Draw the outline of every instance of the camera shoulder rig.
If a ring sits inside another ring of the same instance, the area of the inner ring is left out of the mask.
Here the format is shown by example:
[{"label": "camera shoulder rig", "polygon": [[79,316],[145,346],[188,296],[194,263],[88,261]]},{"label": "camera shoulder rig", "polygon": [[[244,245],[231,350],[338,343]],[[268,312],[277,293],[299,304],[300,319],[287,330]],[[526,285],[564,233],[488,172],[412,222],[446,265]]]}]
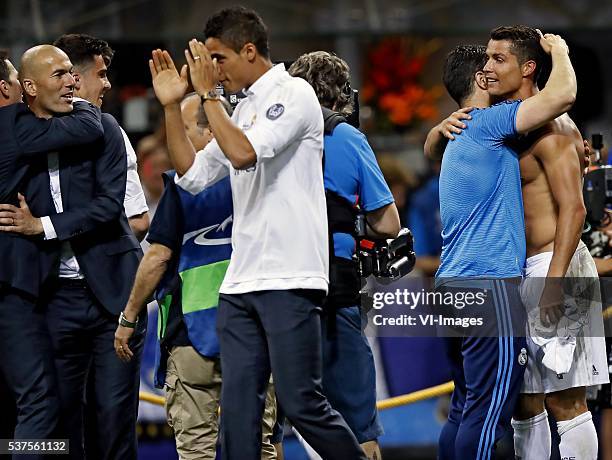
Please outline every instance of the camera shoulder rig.
[{"label": "camera shoulder rig", "polygon": [[367,277],[371,275],[396,280],[406,275],[412,271],[416,262],[416,258],[413,247],[414,243],[413,236],[409,229],[403,227],[396,238],[391,239],[373,240],[367,237],[365,215],[359,214],[357,221],[358,247],[357,254],[357,259],[359,266],[359,272],[361,277]]}]

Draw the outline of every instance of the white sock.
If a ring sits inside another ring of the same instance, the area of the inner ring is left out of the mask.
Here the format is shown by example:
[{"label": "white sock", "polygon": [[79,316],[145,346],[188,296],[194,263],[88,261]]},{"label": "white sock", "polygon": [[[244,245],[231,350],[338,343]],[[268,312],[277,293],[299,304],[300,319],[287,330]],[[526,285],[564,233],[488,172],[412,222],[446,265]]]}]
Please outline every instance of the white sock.
[{"label": "white sock", "polygon": [[591,412],[586,412],[570,420],[557,422],[558,432],[561,439],[559,447],[561,458],[563,460],[596,460],[598,453],[598,443],[597,434],[592,419]]},{"label": "white sock", "polygon": [[546,409],[545,411],[531,418],[524,420],[518,420],[512,419],[512,425],[514,429],[514,442],[515,456],[516,460],[546,460],[550,459],[551,451],[551,433],[548,421],[548,415]]}]

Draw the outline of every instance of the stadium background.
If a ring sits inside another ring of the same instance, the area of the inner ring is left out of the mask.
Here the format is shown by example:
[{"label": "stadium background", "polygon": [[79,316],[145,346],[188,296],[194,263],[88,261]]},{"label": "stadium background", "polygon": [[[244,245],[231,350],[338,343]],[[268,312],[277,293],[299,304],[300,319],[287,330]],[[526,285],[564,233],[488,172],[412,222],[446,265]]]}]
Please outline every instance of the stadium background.
[{"label": "stadium background", "polygon": [[[582,0],[517,0],[509,2],[442,0],[311,0],[307,2],[274,0],[240,2],[259,11],[270,29],[272,58],[277,61],[291,61],[304,52],[320,49],[334,51],[352,65],[352,87],[360,90],[362,127],[378,155],[403,167],[404,188],[397,193],[408,197],[429,172],[421,150],[427,130],[456,107],[441,86],[441,68],[446,52],[459,43],[486,43],[491,27],[522,23],[562,35],[568,42],[579,81],[579,95],[571,114],[586,138],[601,131],[605,143],[610,142],[612,114],[609,101],[612,67],[608,52],[612,42],[612,1]],[[153,48],[168,48],[179,62],[188,39],[201,36],[206,16],[229,3],[220,1],[174,0],[134,0],[112,1],[80,0],[0,0],[0,47],[8,49],[15,64],[23,51],[36,43],[50,42],[64,32],[87,33],[107,40],[116,52],[109,76],[114,88],[105,97],[104,110],[116,116],[137,148],[139,170],[152,211],[160,192],[159,173],[168,167],[159,122],[160,111],[151,91],[147,61]],[[448,381],[449,377],[442,353],[435,341],[427,339],[373,338],[379,376],[379,399],[411,392]],[[386,458],[433,458],[433,448],[444,418],[444,396],[381,412],[386,434],[380,439]],[[139,415],[140,459],[176,459],[162,408],[142,402]],[[156,307],[149,305],[150,325],[142,372],[142,389],[152,391],[152,376]],[[307,458],[291,436],[286,441],[287,460]],[[402,214],[405,223],[408,210],[405,205]]]}]

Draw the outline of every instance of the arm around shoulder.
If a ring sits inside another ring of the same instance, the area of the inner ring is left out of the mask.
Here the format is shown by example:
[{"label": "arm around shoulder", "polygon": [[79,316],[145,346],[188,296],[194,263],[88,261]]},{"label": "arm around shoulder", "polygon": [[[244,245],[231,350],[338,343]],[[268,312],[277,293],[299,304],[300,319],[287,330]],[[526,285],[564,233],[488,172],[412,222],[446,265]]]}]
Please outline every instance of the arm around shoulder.
[{"label": "arm around shoulder", "polygon": [[68,115],[59,116],[48,119],[38,118],[28,110],[21,111],[18,115],[15,125],[15,134],[24,154],[28,155],[40,153],[47,153],[52,150],[60,150],[71,146],[90,143],[104,135],[104,131],[101,119],[101,113],[99,108],[85,101],[76,101],[74,105],[74,111]]},{"label": "arm around shoulder", "polygon": [[460,135],[467,126],[463,120],[470,120],[472,115],[468,114],[473,110],[473,107],[464,107],[454,112],[431,129],[428,134],[424,146],[424,152],[426,157],[432,160],[437,161],[442,159],[444,152],[449,140],[454,140],[456,135]]},{"label": "arm around shoulder", "polygon": [[424,152],[425,156],[431,160],[441,160],[443,156],[446,146],[448,142],[448,139],[444,137],[441,131],[441,123],[432,128],[429,132],[426,139],[424,146]]}]

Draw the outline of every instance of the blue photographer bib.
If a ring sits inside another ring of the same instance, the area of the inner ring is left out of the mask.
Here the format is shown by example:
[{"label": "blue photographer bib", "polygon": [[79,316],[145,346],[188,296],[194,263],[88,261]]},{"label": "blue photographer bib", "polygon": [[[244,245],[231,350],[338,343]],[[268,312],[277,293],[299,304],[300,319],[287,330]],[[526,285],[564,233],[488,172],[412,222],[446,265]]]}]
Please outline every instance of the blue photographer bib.
[{"label": "blue photographer bib", "polygon": [[[232,198],[229,176],[223,179],[194,196],[175,185],[172,174],[166,173],[164,178],[166,183],[164,195],[151,226],[148,241],[163,244],[172,248],[175,259],[172,264],[174,269],[169,269],[158,286],[155,295],[159,305],[158,338],[163,341],[167,332],[167,325],[170,309],[179,304],[189,341],[201,355],[216,358],[219,353],[219,344],[215,328],[216,324],[219,290],[228,266],[232,250],[231,242],[232,224]],[[157,381],[163,381],[163,366],[159,366],[159,362],[165,363],[166,359],[159,354]]]}]

